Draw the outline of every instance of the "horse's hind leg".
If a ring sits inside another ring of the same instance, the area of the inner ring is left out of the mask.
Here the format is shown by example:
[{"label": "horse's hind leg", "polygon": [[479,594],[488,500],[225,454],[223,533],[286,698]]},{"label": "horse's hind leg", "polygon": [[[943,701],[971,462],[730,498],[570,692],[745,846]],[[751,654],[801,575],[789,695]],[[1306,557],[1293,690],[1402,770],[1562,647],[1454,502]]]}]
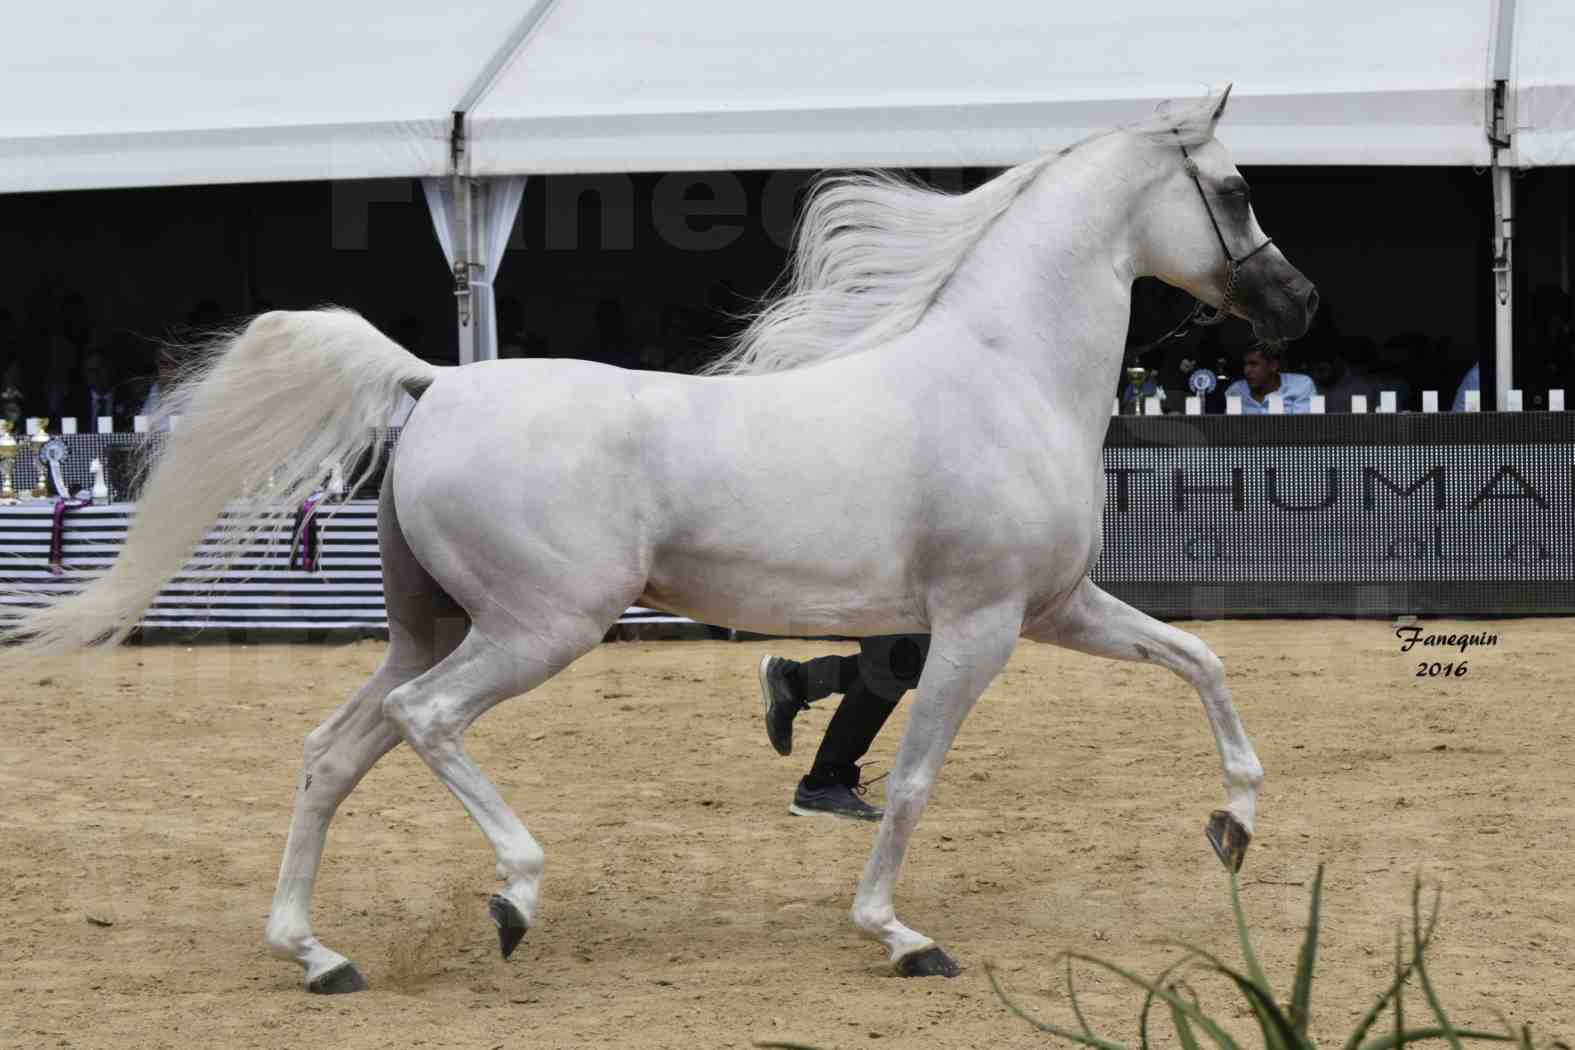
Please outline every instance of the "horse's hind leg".
[{"label": "horse's hind leg", "polygon": [[1214,812],[1206,829],[1208,837],[1222,862],[1235,871],[1240,869],[1254,828],[1256,800],[1263,781],[1263,770],[1230,699],[1221,662],[1199,638],[1152,618],[1101,590],[1086,577],[1065,603],[1025,629],[1025,637],[1100,656],[1158,664],[1181,676],[1199,692],[1219,749],[1228,801],[1226,809]]},{"label": "horse's hind leg", "polygon": [[336,809],[370,768],[400,741],[399,731],[383,713],[383,701],[394,688],[422,674],[454,648],[468,626],[463,611],[445,595],[415,561],[399,531],[390,496],[385,487],[379,515],[385,595],[390,624],[390,644],[382,666],[354,697],[308,735],[290,828],[266,934],[271,953],[302,965],[310,991],[329,993],[360,991],[366,984],[347,958],[323,946],[311,933],[310,904],[329,824]]},{"label": "horse's hind leg", "polygon": [[462,735],[475,720],[497,703],[533,689],[595,646],[618,613],[610,612],[605,623],[593,618],[541,610],[531,619],[540,626],[526,634],[514,617],[501,613],[495,623],[477,622],[454,652],[424,675],[393,690],[384,702],[384,710],[408,743],[469,812],[494,849],[503,891],[492,898],[490,908],[505,959],[512,953],[536,914],[544,863],[543,851],[489,780],[463,750]]}]

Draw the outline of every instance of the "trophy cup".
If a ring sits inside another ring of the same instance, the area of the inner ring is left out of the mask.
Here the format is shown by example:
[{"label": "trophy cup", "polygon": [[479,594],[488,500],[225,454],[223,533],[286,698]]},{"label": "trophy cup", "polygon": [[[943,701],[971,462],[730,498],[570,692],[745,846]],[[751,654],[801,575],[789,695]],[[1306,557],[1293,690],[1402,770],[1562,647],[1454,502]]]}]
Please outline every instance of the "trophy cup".
[{"label": "trophy cup", "polygon": [[1150,371],[1142,366],[1134,366],[1125,369],[1125,373],[1129,383],[1129,392],[1123,404],[1123,414],[1134,415],[1141,415],[1143,406],[1143,385]]}]

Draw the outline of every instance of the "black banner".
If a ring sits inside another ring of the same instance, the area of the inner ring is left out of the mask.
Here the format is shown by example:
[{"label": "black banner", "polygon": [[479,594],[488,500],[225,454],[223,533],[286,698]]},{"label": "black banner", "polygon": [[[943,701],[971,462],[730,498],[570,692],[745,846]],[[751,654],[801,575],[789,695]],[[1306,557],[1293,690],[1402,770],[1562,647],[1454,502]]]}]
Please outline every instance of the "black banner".
[{"label": "black banner", "polygon": [[1272,417],[1125,417],[1113,420],[1105,451],[1107,483],[1103,553],[1093,575],[1096,582],[1151,613],[1165,616],[1575,613],[1575,416],[1563,413],[1355,415]]}]

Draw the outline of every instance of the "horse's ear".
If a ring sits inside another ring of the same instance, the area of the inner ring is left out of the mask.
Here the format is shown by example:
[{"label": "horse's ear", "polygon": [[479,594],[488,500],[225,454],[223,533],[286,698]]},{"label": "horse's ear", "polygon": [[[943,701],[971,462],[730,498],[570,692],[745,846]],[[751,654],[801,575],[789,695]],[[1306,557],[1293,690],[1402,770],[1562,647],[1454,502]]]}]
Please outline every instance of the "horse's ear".
[{"label": "horse's ear", "polygon": [[1227,85],[1218,102],[1211,116],[1211,123],[1217,124],[1223,115],[1233,86],[1233,83]]}]

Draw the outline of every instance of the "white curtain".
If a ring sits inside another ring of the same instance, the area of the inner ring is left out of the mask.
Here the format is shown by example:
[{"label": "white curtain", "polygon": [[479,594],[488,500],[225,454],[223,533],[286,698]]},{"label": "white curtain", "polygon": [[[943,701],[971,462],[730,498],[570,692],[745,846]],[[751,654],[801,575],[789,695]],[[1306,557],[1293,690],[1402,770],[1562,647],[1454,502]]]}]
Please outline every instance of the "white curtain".
[{"label": "white curtain", "polygon": [[[470,252],[471,276],[472,323],[475,327],[476,360],[496,359],[498,345],[493,284],[522,201],[526,180],[524,176],[475,178],[470,183],[475,224]],[[454,243],[458,238],[460,216],[450,178],[424,178],[422,182],[438,239],[451,271],[455,261]],[[462,363],[466,348],[461,347]]]}]

